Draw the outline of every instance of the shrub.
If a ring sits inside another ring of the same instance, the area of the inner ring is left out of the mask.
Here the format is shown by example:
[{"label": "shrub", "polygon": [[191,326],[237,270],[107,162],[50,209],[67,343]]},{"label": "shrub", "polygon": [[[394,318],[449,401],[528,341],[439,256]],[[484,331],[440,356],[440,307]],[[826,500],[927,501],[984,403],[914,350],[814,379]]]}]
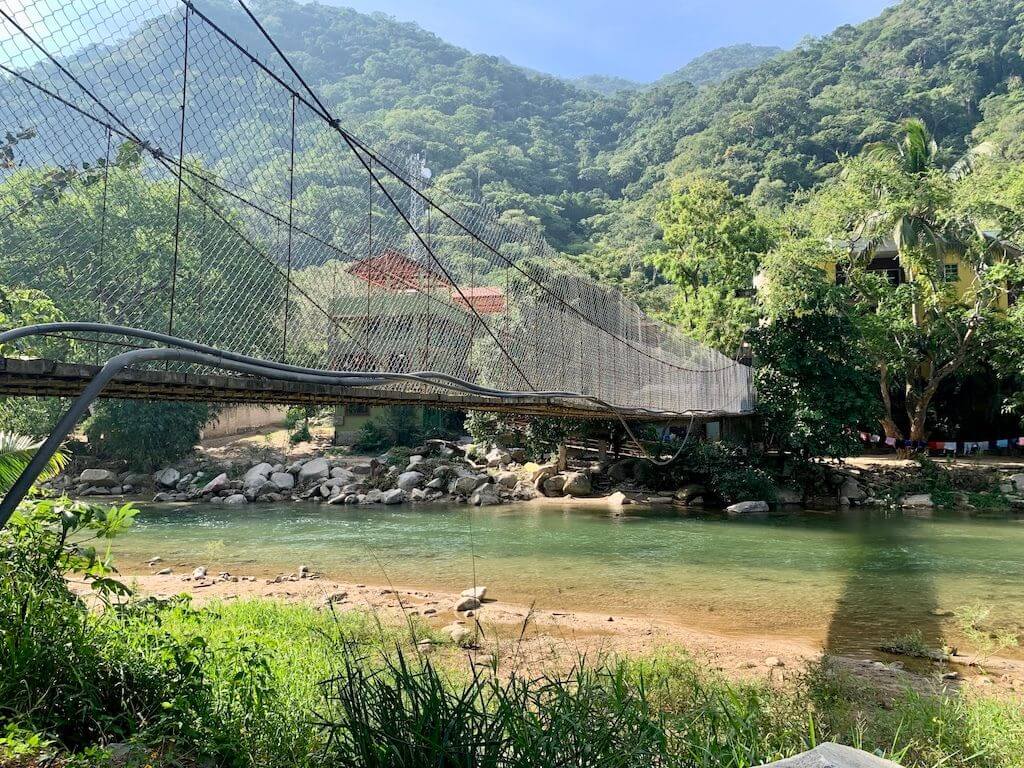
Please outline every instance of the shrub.
[{"label": "shrub", "polygon": [[208,422],[213,414],[210,407],[206,404],[121,400],[105,400],[97,405],[94,414],[85,424],[85,432],[94,453],[99,457],[124,461],[134,470],[150,471],[187,455],[199,440],[202,427]]},{"label": "shrub", "polygon": [[395,406],[387,409],[380,415],[363,425],[356,441],[353,446],[358,451],[375,452],[398,446],[409,447],[415,446],[423,441],[424,434],[420,421],[419,410],[411,406]]}]

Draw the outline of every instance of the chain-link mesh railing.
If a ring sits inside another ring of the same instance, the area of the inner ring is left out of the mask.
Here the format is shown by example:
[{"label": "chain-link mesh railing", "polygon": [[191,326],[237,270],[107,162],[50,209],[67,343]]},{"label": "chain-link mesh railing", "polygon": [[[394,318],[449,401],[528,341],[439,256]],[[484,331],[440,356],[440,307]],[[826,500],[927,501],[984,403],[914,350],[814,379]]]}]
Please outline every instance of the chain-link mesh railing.
[{"label": "chain-link mesh railing", "polygon": [[[232,351],[304,366],[349,371],[434,371],[501,390],[573,392],[593,396],[625,409],[741,413],[753,408],[749,369],[645,316],[632,302],[578,274],[534,229],[507,221],[478,201],[458,200],[428,185],[408,147],[369,148],[333,120],[329,110],[239,4],[215,0],[15,0],[0,6],[0,242],[0,283],[41,291],[68,320],[96,321],[158,331]],[[81,335],[72,352],[63,344],[61,357],[93,361],[125,343],[125,339]]]}]

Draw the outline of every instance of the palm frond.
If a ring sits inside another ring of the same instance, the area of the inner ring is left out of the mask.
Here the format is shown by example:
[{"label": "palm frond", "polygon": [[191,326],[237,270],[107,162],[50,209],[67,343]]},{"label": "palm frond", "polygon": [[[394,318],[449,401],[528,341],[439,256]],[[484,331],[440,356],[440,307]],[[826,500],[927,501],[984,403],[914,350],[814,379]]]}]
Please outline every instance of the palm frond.
[{"label": "palm frond", "polygon": [[[41,444],[26,436],[13,433],[0,431],[0,494],[6,493],[31,461]],[[68,462],[67,455],[62,451],[58,451],[50,460],[38,479],[39,482],[45,482],[60,473],[66,467]]]}]

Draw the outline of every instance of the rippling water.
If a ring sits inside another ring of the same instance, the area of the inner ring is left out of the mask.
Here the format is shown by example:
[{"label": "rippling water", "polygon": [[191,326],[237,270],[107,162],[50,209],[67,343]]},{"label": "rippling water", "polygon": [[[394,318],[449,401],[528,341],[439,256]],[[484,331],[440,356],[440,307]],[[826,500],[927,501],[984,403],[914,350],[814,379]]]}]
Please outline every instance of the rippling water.
[{"label": "rippling water", "polygon": [[920,517],[863,510],[741,518],[694,516],[626,508],[628,515],[614,518],[608,510],[526,505],[473,509],[466,506],[350,508],[289,504],[230,508],[206,505],[144,508],[132,530],[114,548],[120,562],[131,570],[157,554],[170,564],[218,566],[241,574],[295,571],[301,563],[341,580],[459,590],[474,582],[487,585],[496,597],[555,609],[587,610],[673,619],[685,625],[726,633],[783,636],[811,640],[834,652],[861,652],[898,635],[919,631],[928,642],[959,641],[957,619],[934,615],[969,604],[991,605],[993,620],[1020,626],[1024,623],[1024,520],[1019,518],[975,519],[958,513]]}]

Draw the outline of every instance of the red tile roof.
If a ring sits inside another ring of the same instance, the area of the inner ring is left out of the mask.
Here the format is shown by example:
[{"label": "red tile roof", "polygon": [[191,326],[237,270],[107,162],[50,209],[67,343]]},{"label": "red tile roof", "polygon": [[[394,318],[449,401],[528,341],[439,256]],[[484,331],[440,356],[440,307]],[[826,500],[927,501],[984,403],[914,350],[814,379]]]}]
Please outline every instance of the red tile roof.
[{"label": "red tile roof", "polygon": [[465,308],[472,306],[479,314],[496,314],[504,311],[506,306],[505,295],[501,288],[489,286],[473,287],[462,287],[460,296],[459,291],[453,289],[451,295],[454,303]]},{"label": "red tile roof", "polygon": [[389,250],[378,255],[360,260],[351,266],[348,271],[353,275],[367,281],[372,285],[389,290],[425,290],[439,287],[448,288],[452,285],[444,276],[434,271],[425,265],[395,251]]}]

